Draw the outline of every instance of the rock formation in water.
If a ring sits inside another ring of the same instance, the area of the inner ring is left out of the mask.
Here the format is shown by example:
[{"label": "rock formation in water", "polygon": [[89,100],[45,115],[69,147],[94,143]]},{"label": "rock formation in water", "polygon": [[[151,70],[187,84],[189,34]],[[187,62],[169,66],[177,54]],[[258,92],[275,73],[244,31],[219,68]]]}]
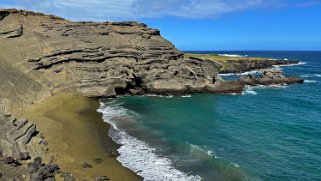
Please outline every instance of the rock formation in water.
[{"label": "rock formation in water", "polygon": [[255,75],[251,74],[245,75],[240,77],[240,82],[241,82],[246,85],[256,86],[257,85],[263,85],[267,86],[272,85],[285,85],[299,83],[303,83],[304,81],[304,79],[297,77],[288,77],[284,76],[281,70],[275,69],[265,69],[267,70],[262,70],[260,77],[255,77]]}]

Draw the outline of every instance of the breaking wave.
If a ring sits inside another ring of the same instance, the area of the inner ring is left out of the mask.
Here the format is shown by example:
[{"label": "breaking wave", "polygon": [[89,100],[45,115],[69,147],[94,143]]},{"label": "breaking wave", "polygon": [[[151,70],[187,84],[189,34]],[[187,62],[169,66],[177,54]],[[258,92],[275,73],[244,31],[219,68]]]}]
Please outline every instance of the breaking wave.
[{"label": "breaking wave", "polygon": [[151,181],[157,180],[164,181],[195,181],[202,180],[201,176],[190,175],[174,168],[173,163],[171,160],[163,156],[157,154],[155,148],[153,148],[146,143],[126,133],[126,131],[121,129],[117,127],[117,118],[121,117],[130,119],[132,112],[124,108],[120,105],[111,100],[111,104],[100,103],[100,107],[97,111],[103,114],[103,120],[108,123],[112,125],[109,132],[109,136],[117,143],[122,146],[118,149],[120,156],[116,158],[126,167],[130,168],[133,171],[144,178],[144,180]]}]

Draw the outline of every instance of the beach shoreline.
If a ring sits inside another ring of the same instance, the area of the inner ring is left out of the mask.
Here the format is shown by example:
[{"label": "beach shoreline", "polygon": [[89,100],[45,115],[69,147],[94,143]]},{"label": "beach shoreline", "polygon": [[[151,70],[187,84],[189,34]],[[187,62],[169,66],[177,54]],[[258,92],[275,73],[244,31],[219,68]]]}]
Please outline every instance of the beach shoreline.
[{"label": "beach shoreline", "polygon": [[[50,97],[43,102],[35,105],[31,108],[19,113],[14,113],[18,116],[25,116],[37,124],[37,130],[42,133],[48,143],[49,152],[44,157],[44,161],[54,160],[60,167],[62,172],[70,172],[78,180],[86,179],[93,180],[99,176],[106,176],[112,180],[143,180],[139,176],[116,160],[118,154],[117,149],[121,146],[116,143],[107,135],[110,128],[109,124],[103,122],[101,114],[97,112],[99,105],[99,100],[88,98],[72,94],[61,94]],[[84,168],[84,163],[88,163],[93,168]],[[59,174],[55,176],[57,180],[64,180]]]}]

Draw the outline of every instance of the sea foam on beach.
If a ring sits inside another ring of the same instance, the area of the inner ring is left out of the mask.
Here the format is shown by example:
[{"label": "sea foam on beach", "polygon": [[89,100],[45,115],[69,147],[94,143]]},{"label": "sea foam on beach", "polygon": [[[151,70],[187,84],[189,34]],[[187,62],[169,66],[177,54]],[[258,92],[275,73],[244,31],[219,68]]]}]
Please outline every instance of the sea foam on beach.
[{"label": "sea foam on beach", "polygon": [[101,103],[100,107],[97,111],[102,113],[104,121],[112,125],[109,132],[109,136],[117,143],[121,145],[118,151],[121,155],[116,159],[121,162],[123,166],[130,168],[133,171],[144,178],[144,180],[151,181],[158,180],[163,181],[195,181],[202,180],[200,176],[189,175],[181,171],[174,168],[172,161],[169,159],[156,153],[156,149],[151,147],[146,143],[128,134],[117,126],[117,117],[131,117],[128,110],[116,104],[111,100],[109,105],[102,102]]}]

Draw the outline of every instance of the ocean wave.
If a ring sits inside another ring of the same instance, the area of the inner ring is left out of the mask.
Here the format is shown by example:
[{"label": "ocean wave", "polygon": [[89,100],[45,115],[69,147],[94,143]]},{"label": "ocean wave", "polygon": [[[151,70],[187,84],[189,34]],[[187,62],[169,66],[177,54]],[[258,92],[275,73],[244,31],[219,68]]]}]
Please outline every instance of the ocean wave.
[{"label": "ocean wave", "polygon": [[253,74],[259,73],[262,71],[260,70],[251,70],[253,71],[248,71],[241,73],[232,73],[220,74],[218,75],[222,77],[227,76],[232,76],[236,75],[240,76],[244,75]]},{"label": "ocean wave", "polygon": [[305,62],[300,61],[299,63],[288,64],[282,65],[273,65],[273,67],[281,69],[279,68],[283,67],[294,66],[300,65],[304,65],[307,63]]},{"label": "ocean wave", "polygon": [[300,75],[300,77],[307,78],[311,77],[311,74],[303,74],[305,75]]},{"label": "ocean wave", "polygon": [[237,168],[241,167],[237,164],[232,162],[231,164],[235,167]]},{"label": "ocean wave", "polygon": [[243,92],[242,93],[243,95],[248,94],[255,95],[258,93],[253,90],[254,87],[250,86],[245,86],[245,88]]},{"label": "ocean wave", "polygon": [[224,74],[217,74],[222,77],[225,76],[232,76],[237,74],[234,73],[228,73]]},{"label": "ocean wave", "polygon": [[213,151],[208,149],[205,147],[203,147],[189,143],[186,141],[185,143],[189,145],[190,147],[191,152],[196,152],[194,151],[199,152],[200,152],[204,153],[209,156],[213,156],[213,157],[217,158],[219,157],[215,156]]},{"label": "ocean wave", "polygon": [[189,95],[182,95],[181,97],[185,98],[189,98],[193,96]]},{"label": "ocean wave", "polygon": [[116,158],[126,167],[130,168],[133,171],[144,178],[144,180],[151,181],[158,180],[163,181],[195,181],[202,180],[201,176],[189,175],[181,171],[174,168],[173,163],[171,160],[165,157],[161,156],[156,153],[156,149],[151,147],[146,143],[134,137],[129,135],[124,131],[119,129],[113,121],[113,119],[119,117],[118,113],[122,116],[131,116],[126,114],[129,111],[118,105],[107,105],[102,102],[100,107],[97,111],[102,113],[104,121],[112,125],[109,134],[115,142],[122,146],[118,149],[120,156]]},{"label": "ocean wave", "polygon": [[239,76],[244,75],[253,74],[260,73],[263,71],[261,70],[251,70],[253,71],[249,71],[241,73],[235,74],[237,75],[241,75]]},{"label": "ocean wave", "polygon": [[321,77],[321,74],[302,74],[304,75],[300,75],[300,77],[306,78],[317,77]]},{"label": "ocean wave", "polygon": [[146,96],[153,97],[157,97],[168,98],[172,98],[175,96],[173,95],[165,95],[151,94],[146,94]]},{"label": "ocean wave", "polygon": [[245,55],[231,54],[217,54],[220,56],[233,57],[246,57],[249,55]]},{"label": "ocean wave", "polygon": [[314,80],[304,80],[304,83],[316,83],[318,81]]},{"label": "ocean wave", "polygon": [[287,84],[275,84],[273,85],[262,85],[252,86],[256,89],[260,89],[273,88],[287,88],[288,87]]}]

